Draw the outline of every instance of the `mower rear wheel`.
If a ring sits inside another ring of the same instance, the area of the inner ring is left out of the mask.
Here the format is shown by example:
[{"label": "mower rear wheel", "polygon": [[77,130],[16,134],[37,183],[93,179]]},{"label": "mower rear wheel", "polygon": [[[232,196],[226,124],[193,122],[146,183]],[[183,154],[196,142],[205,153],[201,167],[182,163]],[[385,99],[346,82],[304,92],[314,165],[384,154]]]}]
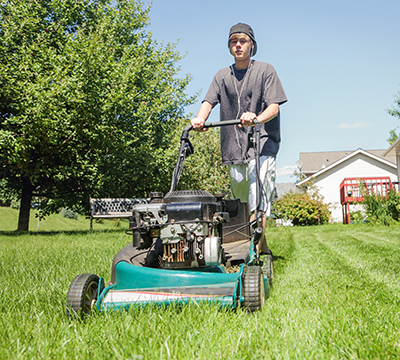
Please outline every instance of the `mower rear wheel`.
[{"label": "mower rear wheel", "polygon": [[261,255],[260,259],[262,262],[262,266],[263,274],[268,277],[269,287],[273,287],[274,273],[274,269],[272,255],[270,254],[266,254],[268,255]]},{"label": "mower rear wheel", "polygon": [[67,296],[67,316],[71,318],[81,318],[81,319],[90,314],[92,310],[97,299],[97,295],[99,282],[99,277],[94,274],[80,274],[74,278],[70,286]]},{"label": "mower rear wheel", "polygon": [[244,308],[249,312],[253,312],[261,309],[265,302],[265,293],[264,278],[261,266],[249,266],[244,269],[243,285],[244,301]]}]

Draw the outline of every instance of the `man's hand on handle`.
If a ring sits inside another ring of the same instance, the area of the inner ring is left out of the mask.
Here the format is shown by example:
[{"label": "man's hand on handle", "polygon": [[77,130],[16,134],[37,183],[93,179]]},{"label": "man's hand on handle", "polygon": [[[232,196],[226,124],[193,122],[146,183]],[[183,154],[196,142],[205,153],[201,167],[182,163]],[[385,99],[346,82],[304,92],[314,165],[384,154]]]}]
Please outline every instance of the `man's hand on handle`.
[{"label": "man's hand on handle", "polygon": [[206,131],[209,129],[204,127],[205,123],[205,120],[202,118],[200,118],[196,117],[191,120],[191,125],[193,129],[193,130],[198,131]]},{"label": "man's hand on handle", "polygon": [[257,118],[256,114],[255,114],[251,112],[246,112],[242,114],[240,118],[241,122],[241,124],[239,124],[239,127],[246,126],[255,126],[255,122],[253,121]]}]

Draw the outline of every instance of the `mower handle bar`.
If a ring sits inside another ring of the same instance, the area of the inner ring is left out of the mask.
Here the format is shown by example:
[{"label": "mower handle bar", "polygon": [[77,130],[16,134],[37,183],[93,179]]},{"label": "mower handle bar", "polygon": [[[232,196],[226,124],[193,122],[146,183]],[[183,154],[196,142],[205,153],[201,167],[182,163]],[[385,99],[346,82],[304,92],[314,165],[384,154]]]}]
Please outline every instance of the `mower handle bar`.
[{"label": "mower handle bar", "polygon": [[[226,126],[233,125],[237,125],[241,123],[241,120],[237,119],[233,119],[235,120],[231,120],[221,121],[217,122],[205,123],[203,128],[208,128]],[[193,130],[193,126],[189,125],[183,130],[189,131]],[[260,123],[258,119],[256,117],[253,121],[254,124]]]}]

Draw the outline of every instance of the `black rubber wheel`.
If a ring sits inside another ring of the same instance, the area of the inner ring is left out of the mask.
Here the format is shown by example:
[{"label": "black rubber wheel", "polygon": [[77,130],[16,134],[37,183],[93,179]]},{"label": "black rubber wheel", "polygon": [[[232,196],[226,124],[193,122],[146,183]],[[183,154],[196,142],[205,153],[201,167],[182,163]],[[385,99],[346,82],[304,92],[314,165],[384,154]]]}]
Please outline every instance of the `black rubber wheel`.
[{"label": "black rubber wheel", "polygon": [[81,319],[90,314],[97,299],[97,294],[99,282],[99,277],[94,274],[80,274],[74,278],[70,286],[67,296],[67,316],[71,318],[81,318]]},{"label": "black rubber wheel", "polygon": [[247,311],[252,312],[259,310],[262,308],[265,302],[265,294],[264,277],[260,266],[249,266],[244,269],[243,287],[244,299],[244,306]]},{"label": "black rubber wheel", "polygon": [[269,287],[271,287],[272,289],[274,277],[274,272],[273,259],[271,254],[267,254],[269,255],[261,255],[260,259],[262,262],[262,266],[263,274],[268,277]]}]

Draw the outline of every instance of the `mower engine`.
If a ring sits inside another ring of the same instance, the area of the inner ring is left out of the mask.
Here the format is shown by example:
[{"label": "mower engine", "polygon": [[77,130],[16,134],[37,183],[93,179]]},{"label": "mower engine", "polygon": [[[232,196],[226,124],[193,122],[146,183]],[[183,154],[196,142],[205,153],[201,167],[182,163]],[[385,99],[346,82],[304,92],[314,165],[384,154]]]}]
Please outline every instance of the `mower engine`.
[{"label": "mower engine", "polygon": [[146,204],[136,205],[133,210],[135,221],[132,228],[134,232],[134,245],[140,235],[140,247],[144,249],[154,247],[151,255],[152,263],[156,262],[155,266],[166,269],[208,267],[217,266],[224,262],[224,257],[222,243],[222,223],[229,221],[229,214],[222,211],[222,199],[216,198],[207,191],[201,190],[197,191],[170,191],[163,199],[161,193],[152,193],[150,203]]}]

